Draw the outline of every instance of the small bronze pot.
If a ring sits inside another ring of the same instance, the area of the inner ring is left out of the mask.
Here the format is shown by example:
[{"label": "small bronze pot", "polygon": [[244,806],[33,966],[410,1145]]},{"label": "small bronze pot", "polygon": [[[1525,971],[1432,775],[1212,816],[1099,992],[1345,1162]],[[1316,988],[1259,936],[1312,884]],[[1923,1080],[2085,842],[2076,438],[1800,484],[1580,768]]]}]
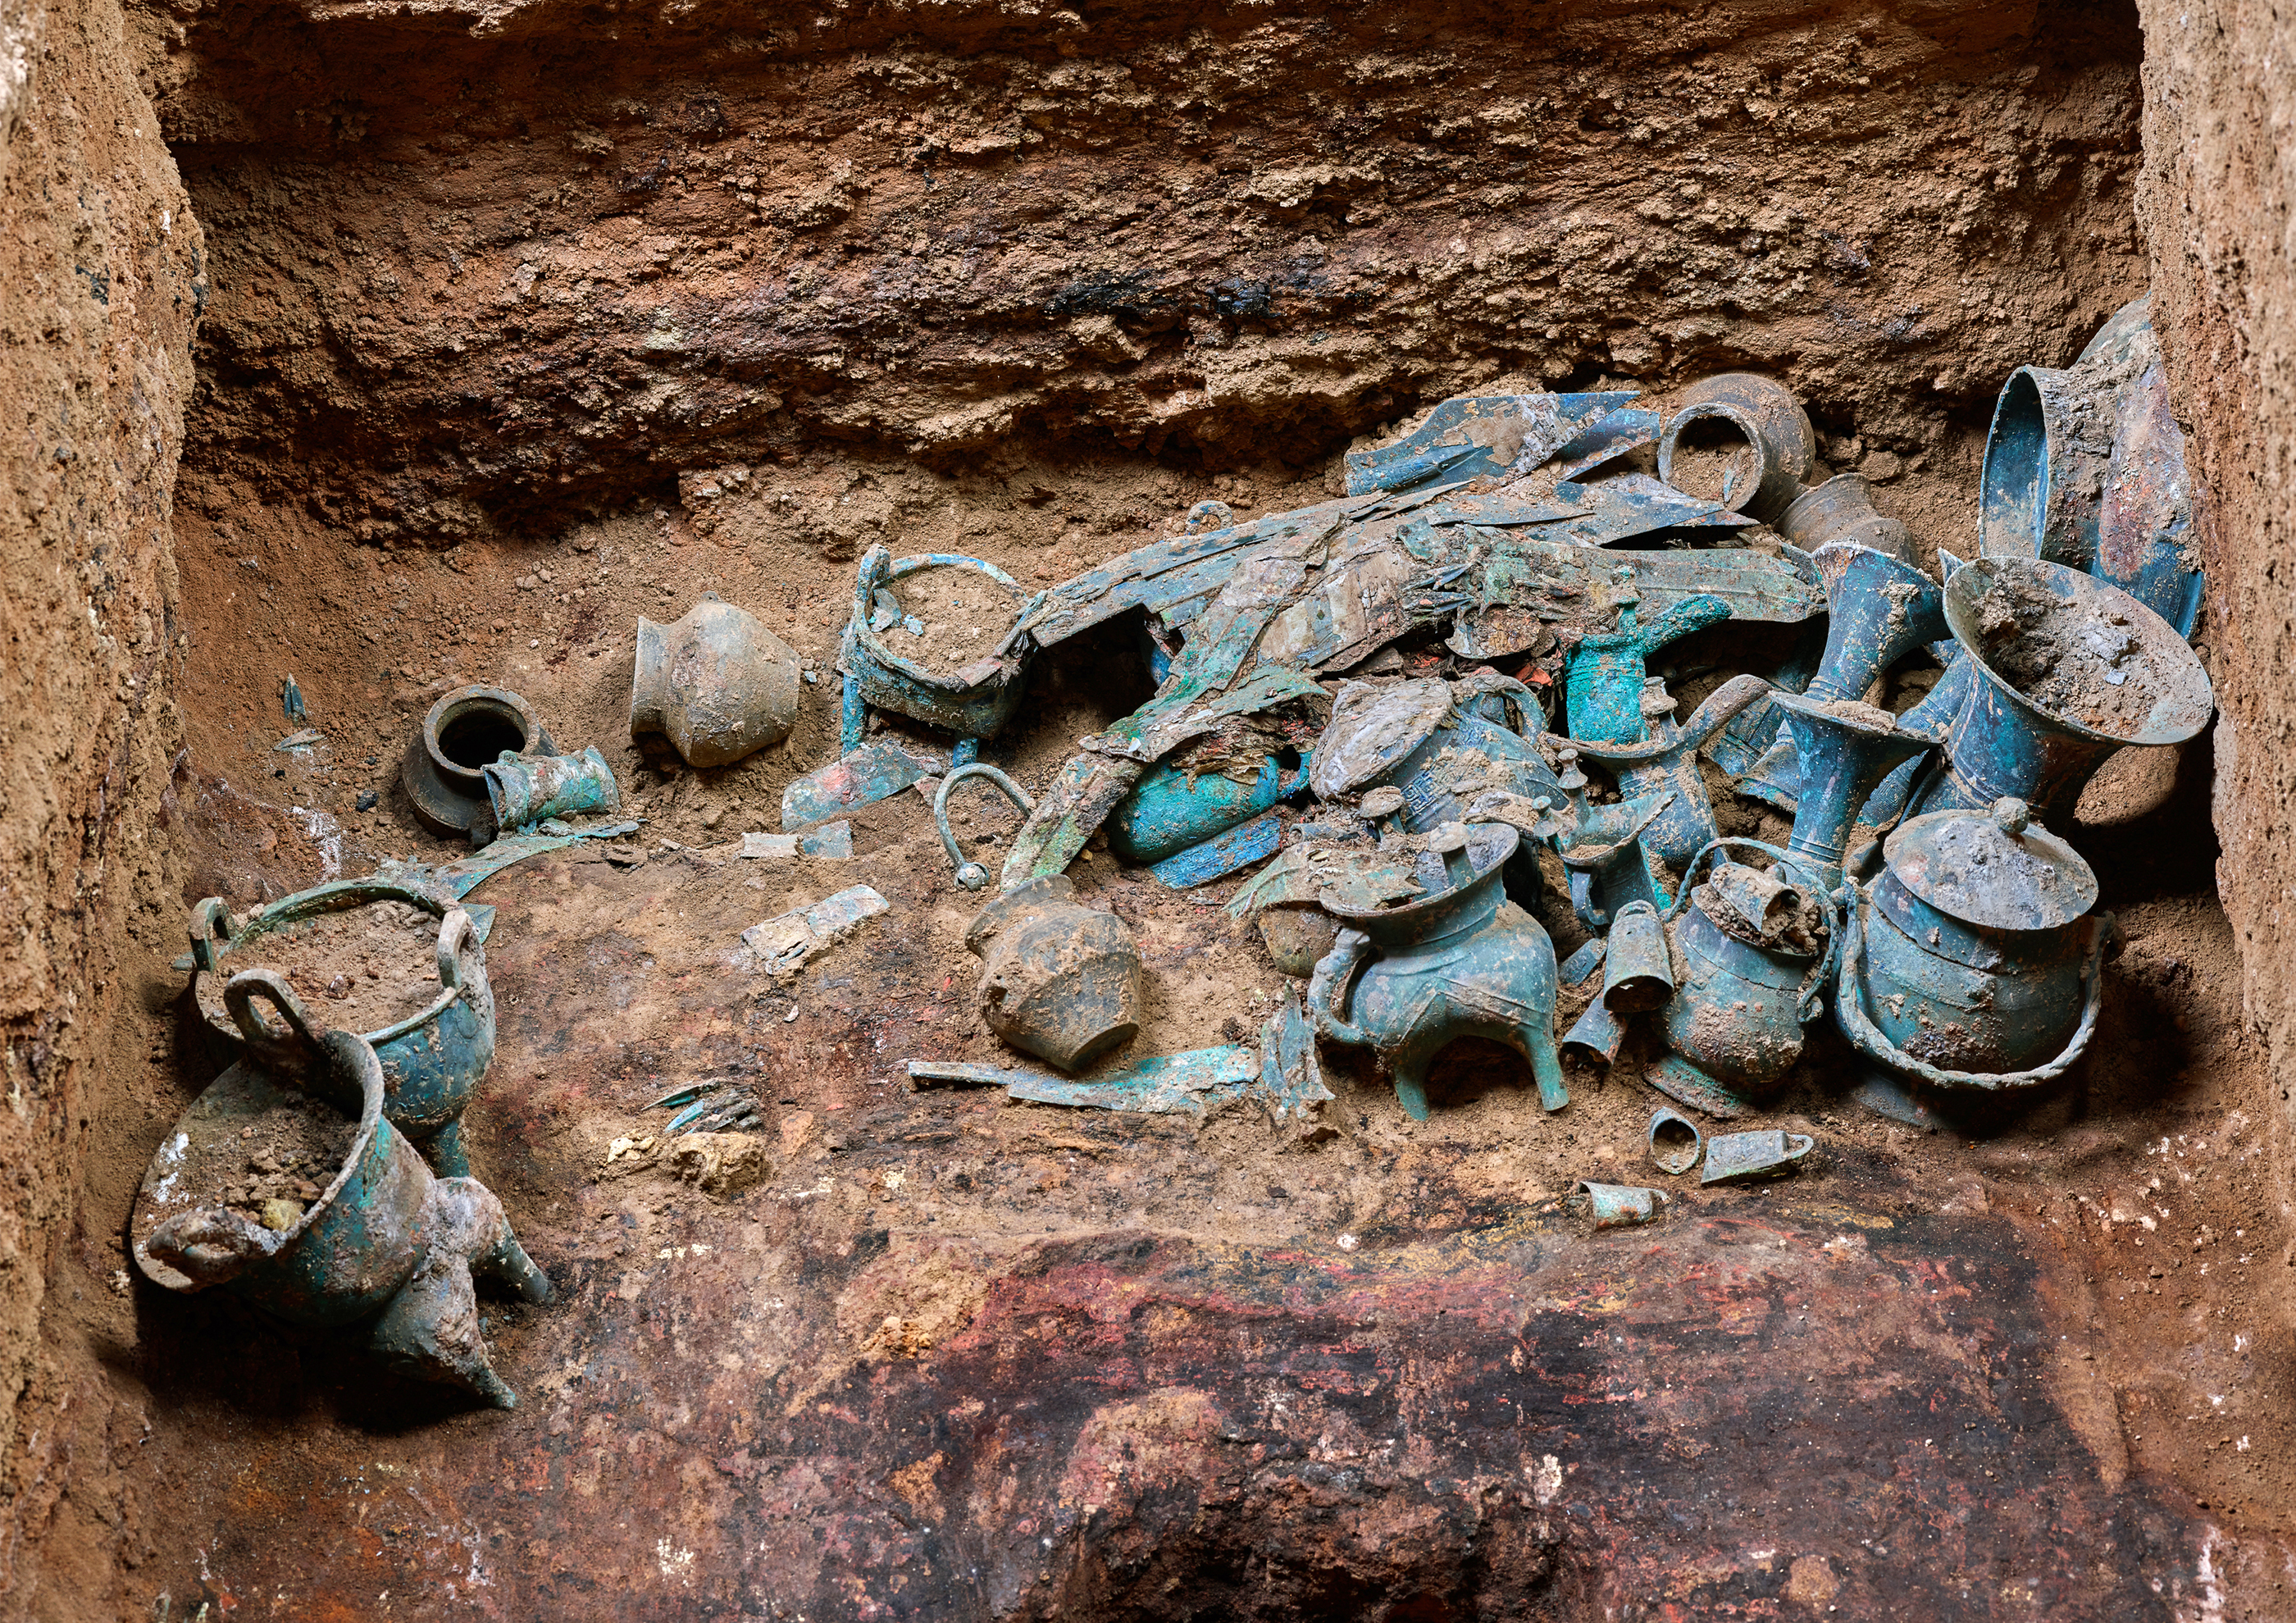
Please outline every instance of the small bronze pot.
[{"label": "small bronze pot", "polygon": [[444,833],[463,833],[493,820],[482,770],[506,753],[518,757],[554,756],[557,748],[527,701],[514,692],[481,685],[456,688],[442,695],[431,708],[402,760],[401,783],[412,804],[425,824]]},{"label": "small bronze pot", "polygon": [[1076,900],[1074,881],[1063,873],[1032,880],[998,896],[978,914],[966,933],[966,946],[986,963],[979,991],[983,1019],[1000,1040],[1067,1070],[1082,1070],[1130,1041],[1139,1029],[1144,999],[1142,960],[1128,927],[1112,914],[1086,907]]}]

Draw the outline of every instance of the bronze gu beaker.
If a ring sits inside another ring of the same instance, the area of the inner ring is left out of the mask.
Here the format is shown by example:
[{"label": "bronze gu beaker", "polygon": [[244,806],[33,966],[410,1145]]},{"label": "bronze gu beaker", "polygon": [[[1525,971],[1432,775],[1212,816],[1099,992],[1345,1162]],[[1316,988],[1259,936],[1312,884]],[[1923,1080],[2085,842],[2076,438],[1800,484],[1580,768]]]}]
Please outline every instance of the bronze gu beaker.
[{"label": "bronze gu beaker", "polygon": [[[1936,582],[1910,564],[1866,545],[1837,545],[1820,547],[1812,556],[1827,585],[1829,609],[1826,647],[1820,667],[1803,696],[1816,703],[1860,701],[1876,676],[1909,653],[1946,635],[1942,593]],[[1739,786],[1739,791],[1792,812],[1797,809],[1804,775],[1792,731],[1782,719],[1776,740]]]},{"label": "bronze gu beaker", "polygon": [[[2025,801],[2045,822],[2069,823],[2082,789],[2107,758],[2121,748],[2177,745],[2197,734],[2214,712],[2213,693],[2206,670],[2176,629],[2134,597],[2083,572],[2038,559],[1984,558],[1956,570],[1945,594],[1945,614],[1960,654],[1946,680],[1956,682],[1963,695],[1945,739],[1946,770],[1929,778],[1911,805],[1915,815],[1949,809],[1980,812],[2004,798]],[[2092,680],[2053,684],[2065,692],[2054,703],[2020,687],[2008,667],[2032,635],[2021,627],[2027,604],[2046,602],[2070,611],[2039,634],[2057,641],[2056,665],[2077,660]]]}]

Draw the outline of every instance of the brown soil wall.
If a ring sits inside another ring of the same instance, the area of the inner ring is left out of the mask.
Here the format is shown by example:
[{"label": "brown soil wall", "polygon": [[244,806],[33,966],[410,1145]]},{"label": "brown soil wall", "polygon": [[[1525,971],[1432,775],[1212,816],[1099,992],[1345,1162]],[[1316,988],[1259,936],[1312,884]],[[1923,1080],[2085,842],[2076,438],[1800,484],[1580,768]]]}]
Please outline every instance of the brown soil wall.
[{"label": "brown soil wall", "polygon": [[[1644,0],[1513,5],[869,6],[835,1],[769,23],[694,4],[635,18],[551,5],[177,8],[147,23],[158,103],[218,254],[195,459],[357,537],[438,544],[690,490],[716,469],[838,453],[956,472],[998,455],[1143,452],[1179,466],[1316,470],[1352,436],[1482,381],[1673,382],[1741,364],[1790,375],[1829,434],[1921,463],[1988,411],[2005,355],[2062,362],[2144,275],[2133,216],[2138,36],[2126,6],[1792,0],[1686,8]],[[776,539],[816,543],[854,519],[792,488],[758,521]]]},{"label": "brown soil wall", "polygon": [[2296,987],[2285,971],[2296,938],[2289,905],[2296,886],[2296,753],[2287,747],[2296,712],[2290,673],[2296,652],[2296,586],[2290,552],[2296,540],[2296,268],[2288,241],[2295,174],[2284,146],[2296,101],[2284,66],[2296,59],[2296,21],[2272,5],[2212,0],[2199,5],[2147,4],[2142,215],[2153,257],[2156,302],[2176,398],[2191,436],[2197,511],[2209,572],[2208,635],[2218,647],[2215,819],[2223,848],[2218,887],[2240,936],[2247,1016],[2268,1042],[2286,1123]]},{"label": "brown soil wall", "polygon": [[130,74],[121,12],[111,0],[63,0],[0,19],[0,401],[7,421],[0,488],[0,1496],[9,1532],[0,1542],[0,1613],[26,1616],[116,1557],[121,1512],[112,1453],[138,1430],[62,1325],[94,1281],[70,1259],[80,1242],[74,1189],[91,1119],[109,1102],[120,1012],[139,1004],[151,941],[174,930],[180,866],[165,808],[170,766],[182,740],[174,693],[181,633],[170,550],[171,496],[193,372],[191,339],[206,289],[201,235],[152,111]]}]

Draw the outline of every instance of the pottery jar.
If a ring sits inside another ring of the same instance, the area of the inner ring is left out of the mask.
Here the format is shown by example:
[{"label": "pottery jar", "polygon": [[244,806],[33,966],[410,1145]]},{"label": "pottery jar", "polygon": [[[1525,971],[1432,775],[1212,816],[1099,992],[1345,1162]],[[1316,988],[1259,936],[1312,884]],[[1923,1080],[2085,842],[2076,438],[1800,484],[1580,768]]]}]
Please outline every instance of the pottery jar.
[{"label": "pottery jar", "polygon": [[631,736],[661,734],[691,766],[723,766],[786,738],[795,724],[800,704],[800,674],[797,654],[750,613],[708,593],[684,617],[667,625],[639,619],[630,710]]}]

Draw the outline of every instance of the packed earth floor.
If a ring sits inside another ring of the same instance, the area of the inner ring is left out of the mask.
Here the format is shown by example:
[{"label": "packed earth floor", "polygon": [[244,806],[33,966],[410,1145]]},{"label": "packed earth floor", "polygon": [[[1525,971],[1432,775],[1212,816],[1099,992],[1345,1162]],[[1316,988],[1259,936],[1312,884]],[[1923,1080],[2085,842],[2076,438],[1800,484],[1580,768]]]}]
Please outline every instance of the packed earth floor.
[{"label": "packed earth floor", "polygon": [[[724,546],[664,512],[583,527],[561,547],[354,553],[340,574],[300,567],[320,541],[293,513],[186,527],[185,585],[197,602],[189,756],[173,788],[200,857],[187,892],[248,905],[391,856],[445,859],[398,787],[398,753],[439,691],[482,680],[524,693],[563,747],[601,746],[645,827],[624,847],[573,846],[487,882],[501,1045],[465,1128],[474,1164],[561,1294],[544,1308],[487,1299],[495,1365],[524,1399],[513,1413],[378,1374],[348,1336],[284,1331],[217,1295],[177,1299],[135,1283],[118,1232],[86,1234],[78,1311],[178,1425],[141,1445],[143,1570],[176,1616],[521,1616],[636,1606],[627,1616],[1187,1615],[1698,1617],[1986,1613],[2006,1595],[2041,1616],[2191,1616],[2227,1571],[2277,1570],[2290,1433],[2268,1322],[2291,1264],[2268,1220],[2261,1069],[2236,1012],[2232,938],[2210,893],[2203,751],[2132,753],[2091,789],[2077,831],[2123,928],[2095,1059],[2067,1094],[1982,1140],[1895,1125],[1850,1102],[1848,1050],[1822,1037],[1762,1124],[1812,1134],[1817,1151],[1791,1182],[1704,1192],[1685,1181],[1662,1225],[1590,1234],[1559,1203],[1577,1178],[1651,1183],[1641,1139],[1654,1095],[1632,1065],[1570,1073],[1574,1102],[1548,1117],[1518,1055],[1470,1039],[1439,1063],[1431,1120],[1412,1123],[1364,1050],[1324,1049],[1336,1100],[1309,1126],[1239,1103],[1200,1118],[1065,1110],[907,1082],[906,1061],[1005,1056],[977,1016],[962,893],[916,791],[857,813],[851,861],[742,861],[739,834],[775,828],[781,786],[835,753],[834,635],[849,607],[849,569]],[[820,673],[788,744],[715,773],[629,740],[626,713],[636,618],[674,618],[707,589],[755,607]],[[1075,870],[1084,894],[1134,926],[1150,973],[1143,1054],[1251,1037],[1287,984],[1216,886],[1171,892],[1096,848]],[[1132,637],[1066,643],[1038,662],[1021,719],[986,753],[1039,787],[1072,745],[1149,692]],[[102,1123],[96,1199],[124,1210],[153,1145],[210,1070],[169,970],[150,967],[137,1108]],[[892,906],[783,983],[760,977],[737,943],[750,923],[864,881]],[[693,1080],[740,1087],[759,1106],[758,1130],[665,1139],[652,1100]],[[950,482],[970,549],[1033,574],[1037,511]],[[1018,816],[985,796],[957,824],[992,867]],[[284,752],[277,682],[291,669],[323,744]],[[1175,511],[1211,488],[1154,473],[1137,496]],[[1242,513],[1321,498],[1223,481]]]}]

